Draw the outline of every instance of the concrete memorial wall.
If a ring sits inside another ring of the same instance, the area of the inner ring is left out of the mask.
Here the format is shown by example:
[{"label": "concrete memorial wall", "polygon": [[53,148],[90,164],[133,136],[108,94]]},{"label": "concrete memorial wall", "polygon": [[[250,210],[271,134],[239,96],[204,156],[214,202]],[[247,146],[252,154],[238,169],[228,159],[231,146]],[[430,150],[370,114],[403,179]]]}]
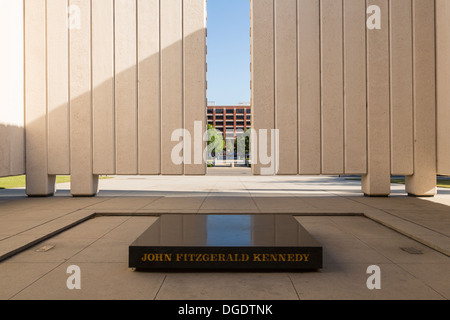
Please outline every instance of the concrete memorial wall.
[{"label": "concrete memorial wall", "polygon": [[172,132],[180,128],[193,133],[195,120],[206,124],[206,2],[202,0],[68,0],[25,0],[25,102],[27,134],[27,193],[36,197],[54,193],[54,175],[71,175],[72,194],[77,196],[94,195],[97,191],[98,176],[107,174],[148,175],[167,174],[174,175],[206,173],[206,167],[200,163],[173,164],[170,160],[173,147],[180,141],[172,141]]},{"label": "concrete memorial wall", "polygon": [[[55,175],[71,175],[73,196],[96,195],[99,175],[173,175],[206,174],[206,165],[201,156],[206,142],[202,139],[206,123],[206,1],[202,0],[0,0],[0,20],[2,49],[0,55],[0,176],[27,174],[27,195],[43,196],[55,193]],[[450,89],[450,3],[444,0],[251,0],[251,53],[253,128],[253,173],[288,175],[353,174],[362,176],[362,189],[367,195],[384,196],[390,194],[390,175],[406,175],[406,191],[413,195],[435,195],[436,174],[450,174]],[[186,147],[179,154],[183,161],[173,161],[173,154],[180,142]],[[273,161],[266,161],[264,154],[273,156]]]},{"label": "concrete memorial wall", "polygon": [[[253,123],[256,131],[279,129],[278,145],[279,159],[275,167],[279,174],[317,175],[322,174],[347,174],[362,175],[362,188],[365,195],[384,196],[390,194],[390,175],[406,175],[406,191],[413,195],[435,195],[436,173],[450,173],[450,137],[445,128],[450,124],[448,91],[443,88],[448,85],[449,65],[449,4],[445,1],[422,0],[251,0],[252,38],[252,91]],[[435,12],[438,12],[438,62],[438,103],[436,114]],[[254,173],[258,175],[265,166],[260,162],[254,166]],[[436,132],[439,139],[436,151]]]}]

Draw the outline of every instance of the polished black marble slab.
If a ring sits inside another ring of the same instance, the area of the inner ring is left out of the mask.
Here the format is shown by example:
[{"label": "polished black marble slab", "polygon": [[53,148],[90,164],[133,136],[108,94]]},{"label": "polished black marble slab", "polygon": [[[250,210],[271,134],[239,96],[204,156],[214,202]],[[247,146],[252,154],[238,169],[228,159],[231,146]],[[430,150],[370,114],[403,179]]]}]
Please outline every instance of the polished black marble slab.
[{"label": "polished black marble slab", "polygon": [[285,270],[314,270],[322,268],[322,247],[292,215],[172,215],[168,214],[162,216],[129,247],[129,267],[139,270],[272,270],[276,271]]}]

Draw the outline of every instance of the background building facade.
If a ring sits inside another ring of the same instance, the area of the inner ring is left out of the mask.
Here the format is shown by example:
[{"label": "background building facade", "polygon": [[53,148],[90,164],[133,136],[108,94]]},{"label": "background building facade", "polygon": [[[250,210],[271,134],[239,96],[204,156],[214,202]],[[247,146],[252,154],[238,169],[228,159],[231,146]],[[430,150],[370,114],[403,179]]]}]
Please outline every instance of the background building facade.
[{"label": "background building facade", "polygon": [[223,133],[230,131],[235,132],[240,131],[245,132],[246,130],[251,128],[251,106],[248,104],[241,104],[236,106],[213,106],[209,105],[207,108],[207,117],[208,123],[214,127],[219,131]]}]

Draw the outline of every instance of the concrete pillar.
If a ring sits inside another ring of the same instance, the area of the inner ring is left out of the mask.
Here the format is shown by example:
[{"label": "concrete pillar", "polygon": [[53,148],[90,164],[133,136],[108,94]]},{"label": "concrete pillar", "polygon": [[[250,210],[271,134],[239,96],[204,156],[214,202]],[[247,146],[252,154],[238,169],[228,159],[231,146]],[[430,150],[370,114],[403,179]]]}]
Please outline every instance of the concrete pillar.
[{"label": "concrete pillar", "polygon": [[298,149],[299,153],[299,174],[321,174],[321,85],[320,42],[320,8],[319,0],[298,0],[298,7],[298,92],[299,96],[298,101],[298,141],[299,145]]},{"label": "concrete pillar", "polygon": [[322,174],[342,174],[344,171],[344,136],[343,75],[343,4],[342,0],[321,0],[321,46],[322,100],[321,112],[322,136]]},{"label": "concrete pillar", "polygon": [[413,66],[414,88],[413,86],[414,98],[414,175],[406,177],[406,190],[408,194],[416,196],[434,196],[436,193],[436,111],[435,70],[435,10],[434,1],[422,0],[415,0],[413,3]]},{"label": "concrete pillar", "polygon": [[124,0],[115,0],[115,101],[116,123],[116,170],[117,174],[138,174],[138,127],[137,88],[137,38],[136,27],[137,20],[136,1]]},{"label": "concrete pillar", "polygon": [[93,105],[93,168],[94,174],[116,174],[115,135],[115,128],[114,73],[114,0],[96,0],[92,2],[92,55]]},{"label": "concrete pillar", "polygon": [[70,86],[70,111],[71,165],[71,192],[73,196],[91,196],[96,195],[98,188],[98,176],[94,176],[93,171],[93,164],[92,103],[91,62],[91,0],[70,0],[69,4],[75,8],[79,8],[79,15],[74,19],[79,19],[79,23],[74,25],[70,31],[70,76],[69,80]]},{"label": "concrete pillar", "polygon": [[183,101],[183,60],[182,27],[182,0],[165,0],[160,2],[161,8],[161,86],[161,109],[162,125],[161,160],[162,174],[171,175],[182,175],[184,172],[184,165],[172,162],[172,150],[182,141],[172,141],[172,135],[174,130],[183,129],[183,116],[184,112]]},{"label": "concrete pillar", "polygon": [[26,193],[30,196],[46,196],[53,195],[55,190],[55,176],[48,176],[48,151],[47,128],[47,103],[46,36],[46,0],[25,0],[25,53],[25,89],[26,141],[26,166],[27,180]]},{"label": "concrete pillar", "polygon": [[298,98],[297,73],[298,70],[297,65],[297,0],[275,0],[275,112],[275,124],[280,136],[279,145],[279,169],[278,174],[298,174],[298,125],[297,102]]},{"label": "concrete pillar", "polygon": [[367,30],[367,129],[368,174],[362,176],[362,190],[365,195],[372,196],[388,196],[390,193],[390,160],[389,111],[390,105],[389,96],[389,29],[388,20],[386,15],[389,11],[388,0],[373,0],[366,2],[372,5],[378,5],[383,15],[381,29]]},{"label": "concrete pillar", "polygon": [[[258,154],[262,146],[259,143],[259,133],[263,130],[268,130],[269,139],[266,148],[269,152],[272,148],[270,141],[270,130],[275,128],[275,120],[274,116],[275,112],[275,75],[274,64],[275,60],[274,51],[274,0],[252,0],[251,4],[252,26],[251,32],[252,38],[252,50],[251,73],[252,81],[251,85],[252,91],[252,118],[254,131],[256,135],[252,137],[252,159],[257,164],[252,164],[252,173],[256,175],[261,175],[261,170],[270,166],[262,164]],[[257,140],[258,142],[257,148],[254,147]]]},{"label": "concrete pillar", "polygon": [[159,11],[159,0],[138,0],[138,113],[138,122],[139,138],[138,140],[139,174],[146,175],[157,174],[161,174],[161,158],[160,154],[161,146],[160,74],[160,43],[159,26],[160,22]]},{"label": "concrete pillar", "polygon": [[391,175],[411,175],[414,169],[413,166],[413,93],[412,32],[412,0],[395,0],[397,1],[390,1],[390,58],[391,74],[390,78],[391,86],[391,112],[390,110],[391,124],[390,128],[391,134]]},{"label": "concrete pillar", "polygon": [[366,35],[365,2],[360,0],[344,0],[343,4],[344,20],[344,124],[344,169],[346,174],[363,174],[367,173],[367,161],[366,110],[365,106],[367,97],[366,92],[367,85],[366,80]]},{"label": "concrete pillar", "polygon": [[[206,146],[206,142],[203,142],[203,135],[206,130],[207,121],[206,118],[206,16],[206,1],[202,0],[183,0],[183,42],[184,70],[183,74],[184,98],[184,128],[190,132],[191,138],[190,145],[192,150],[184,150],[191,153],[185,159],[189,159],[190,163],[185,163],[184,170],[184,174],[189,175],[201,175],[206,174],[206,164],[204,161],[203,152]],[[195,126],[196,121],[199,125]]]},{"label": "concrete pillar", "polygon": [[70,161],[69,107],[68,62],[68,43],[67,14],[67,1],[55,0],[47,0],[47,73],[48,133],[48,172],[52,175],[70,175]]}]

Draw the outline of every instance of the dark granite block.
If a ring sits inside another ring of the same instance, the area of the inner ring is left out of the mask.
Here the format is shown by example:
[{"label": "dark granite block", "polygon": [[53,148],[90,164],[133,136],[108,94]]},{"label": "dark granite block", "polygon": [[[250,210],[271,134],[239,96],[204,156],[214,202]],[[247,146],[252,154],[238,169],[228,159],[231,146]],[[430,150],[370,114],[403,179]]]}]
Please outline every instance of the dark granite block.
[{"label": "dark granite block", "polygon": [[253,271],[262,270],[272,271],[293,270],[314,270],[322,268],[322,247],[297,221],[293,216],[287,215],[163,215],[129,247],[129,267],[141,270],[243,270]]}]

